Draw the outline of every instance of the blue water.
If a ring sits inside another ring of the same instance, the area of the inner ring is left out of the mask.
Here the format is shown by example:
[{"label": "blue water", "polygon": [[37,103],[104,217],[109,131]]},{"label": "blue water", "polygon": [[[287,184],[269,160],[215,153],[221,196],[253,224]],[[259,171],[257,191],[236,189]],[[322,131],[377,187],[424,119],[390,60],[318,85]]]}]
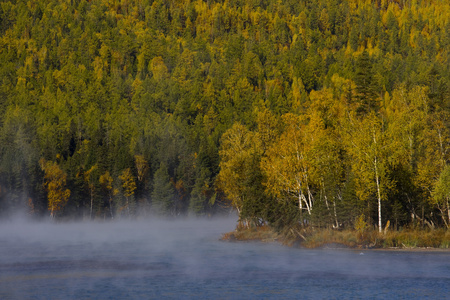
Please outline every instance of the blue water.
[{"label": "blue water", "polygon": [[363,251],[359,250],[312,250],[288,248],[275,244],[222,242],[218,240],[222,233],[233,230],[235,223],[234,219],[221,220],[121,222],[59,224],[15,222],[0,223],[0,299],[250,299],[450,299],[450,252]]}]

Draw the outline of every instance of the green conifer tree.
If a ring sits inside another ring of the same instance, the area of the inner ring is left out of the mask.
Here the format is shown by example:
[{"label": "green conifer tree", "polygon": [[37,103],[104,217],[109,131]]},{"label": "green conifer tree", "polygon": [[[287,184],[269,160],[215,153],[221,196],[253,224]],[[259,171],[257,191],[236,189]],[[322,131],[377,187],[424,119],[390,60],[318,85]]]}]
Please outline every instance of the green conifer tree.
[{"label": "green conifer tree", "polygon": [[164,215],[169,215],[173,213],[173,208],[175,193],[174,188],[171,182],[167,167],[164,163],[161,163],[159,169],[155,172],[154,177],[153,190],[151,194],[152,201],[155,211]]},{"label": "green conifer tree", "polygon": [[364,115],[372,111],[377,111],[379,108],[375,86],[374,77],[371,59],[367,51],[364,51],[358,59],[356,63],[356,71],[354,79],[356,86],[356,93],[355,97],[357,100],[359,105],[357,109],[359,114]]}]

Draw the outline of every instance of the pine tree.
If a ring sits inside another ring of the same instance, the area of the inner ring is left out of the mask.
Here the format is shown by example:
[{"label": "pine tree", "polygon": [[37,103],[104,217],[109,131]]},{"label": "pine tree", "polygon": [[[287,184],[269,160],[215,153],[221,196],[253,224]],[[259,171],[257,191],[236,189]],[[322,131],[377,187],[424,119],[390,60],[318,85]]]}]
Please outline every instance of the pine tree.
[{"label": "pine tree", "polygon": [[173,214],[174,204],[175,191],[173,185],[170,180],[170,178],[167,167],[164,163],[161,163],[159,169],[155,172],[154,177],[153,190],[151,194],[152,203],[155,210],[157,212],[164,215],[169,215]]},{"label": "pine tree", "polygon": [[357,60],[355,70],[356,71],[354,79],[356,86],[356,93],[355,98],[357,99],[359,107],[358,106],[357,110],[360,115],[365,115],[372,111],[378,111],[379,107],[375,86],[374,77],[371,58],[370,59],[369,54],[365,49]]}]

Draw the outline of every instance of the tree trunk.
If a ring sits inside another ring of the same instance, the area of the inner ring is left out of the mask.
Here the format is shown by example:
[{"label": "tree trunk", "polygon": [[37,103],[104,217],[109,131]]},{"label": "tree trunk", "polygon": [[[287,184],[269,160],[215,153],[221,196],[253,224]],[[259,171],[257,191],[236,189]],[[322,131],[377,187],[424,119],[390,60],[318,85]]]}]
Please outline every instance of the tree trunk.
[{"label": "tree trunk", "polygon": [[126,201],[127,211],[128,217],[130,217],[129,202],[128,196],[127,198],[126,196]]},{"label": "tree trunk", "polygon": [[309,215],[311,214],[311,209],[307,200],[304,194],[302,192],[301,194],[301,198],[304,203],[305,203],[306,207],[307,210]]},{"label": "tree trunk", "polygon": [[339,228],[339,224],[337,216],[336,201],[336,197],[333,202],[334,214],[335,221],[336,225],[336,228]]},{"label": "tree trunk", "polygon": [[298,198],[299,208],[300,212],[301,212],[303,208],[302,201],[302,193],[299,193]]},{"label": "tree trunk", "polygon": [[92,220],[93,204],[93,192],[91,188],[90,193],[90,220]]},{"label": "tree trunk", "polygon": [[308,208],[308,212],[311,216],[311,212],[310,210],[312,209],[313,203],[313,197],[311,192],[309,188],[309,186],[307,186],[308,198],[309,203]]},{"label": "tree trunk", "polygon": [[377,188],[378,207],[378,223],[379,231],[381,234],[382,230],[382,226],[381,207],[381,195],[379,179],[378,172],[377,163],[377,159],[375,156],[374,168],[375,166],[375,176]]},{"label": "tree trunk", "polygon": [[302,195],[301,191],[298,195],[298,201],[299,205],[300,217],[302,227],[304,225],[303,214],[303,208],[302,199]]},{"label": "tree trunk", "polygon": [[111,219],[113,219],[112,204],[112,200],[110,196],[109,201],[109,205],[110,209]]},{"label": "tree trunk", "polygon": [[447,200],[446,203],[447,205],[446,209],[447,207],[447,212],[448,222],[446,222],[447,228],[450,228],[450,212],[449,201],[449,197],[447,197],[446,200]]}]

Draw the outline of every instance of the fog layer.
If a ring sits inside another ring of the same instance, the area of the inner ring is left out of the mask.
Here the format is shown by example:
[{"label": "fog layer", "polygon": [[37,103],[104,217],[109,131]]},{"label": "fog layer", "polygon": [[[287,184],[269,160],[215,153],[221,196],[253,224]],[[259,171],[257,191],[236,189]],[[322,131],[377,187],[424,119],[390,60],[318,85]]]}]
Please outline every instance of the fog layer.
[{"label": "fog layer", "polygon": [[136,222],[62,223],[4,222],[0,224],[0,299],[69,299],[92,298],[99,299],[134,298],[209,298],[232,299],[245,297],[256,298],[286,297],[327,298],[330,292],[338,298],[373,298],[400,297],[416,298],[431,297],[442,298],[446,296],[450,274],[450,253],[420,253],[341,250],[312,250],[288,248],[277,244],[219,242],[220,235],[235,228],[236,218],[206,220],[156,220]]}]

